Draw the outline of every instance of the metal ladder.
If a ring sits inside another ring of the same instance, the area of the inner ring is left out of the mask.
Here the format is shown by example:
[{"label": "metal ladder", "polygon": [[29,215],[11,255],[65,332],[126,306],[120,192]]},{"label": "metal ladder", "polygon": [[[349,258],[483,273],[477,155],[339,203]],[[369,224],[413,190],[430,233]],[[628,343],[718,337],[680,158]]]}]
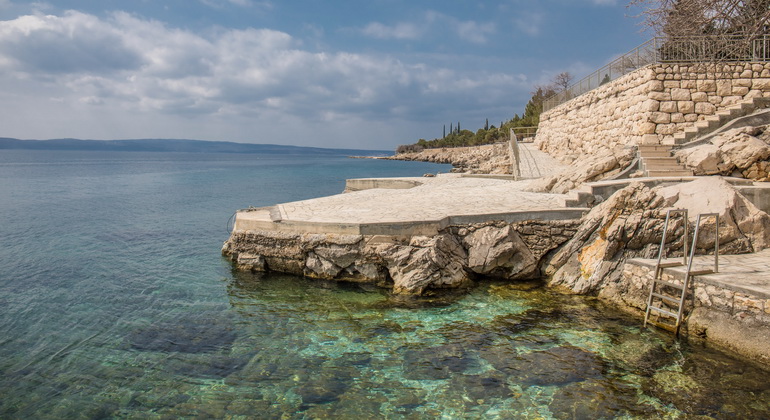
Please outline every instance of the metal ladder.
[{"label": "metal ladder", "polygon": [[[684,305],[690,280],[693,276],[718,272],[719,234],[719,213],[710,213],[698,214],[689,257],[687,256],[688,246],[688,214],[686,209],[672,209],[667,211],[663,234],[656,265],[655,274],[647,301],[647,307],[645,315],[644,326],[648,324],[651,312],[655,311],[658,316],[665,316],[675,319],[674,332],[678,338],[681,325]],[[713,269],[705,269],[693,270],[693,262],[702,218],[714,217],[715,221],[715,234],[714,265]],[[684,228],[683,245],[684,249],[682,262],[664,260],[667,231],[671,215],[676,213],[683,213]],[[683,285],[662,280],[663,270],[668,267],[680,266],[686,264],[686,268]],[[672,296],[663,293],[663,288],[673,289]],[[655,322],[655,326],[664,327],[668,325]],[[670,306],[677,306],[676,313]],[[666,302],[669,306],[663,307]]]}]

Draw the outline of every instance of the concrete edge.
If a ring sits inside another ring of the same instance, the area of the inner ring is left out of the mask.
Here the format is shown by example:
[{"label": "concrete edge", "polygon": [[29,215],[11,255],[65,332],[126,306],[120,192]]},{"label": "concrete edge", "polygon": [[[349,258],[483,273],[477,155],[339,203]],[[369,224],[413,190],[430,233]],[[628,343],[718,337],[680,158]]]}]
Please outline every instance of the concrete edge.
[{"label": "concrete edge", "polygon": [[374,235],[401,236],[432,236],[451,225],[463,225],[496,221],[510,223],[531,220],[572,220],[581,218],[590,210],[586,208],[569,208],[567,209],[554,209],[530,210],[514,212],[449,216],[436,220],[421,220],[390,222],[362,223],[318,222],[297,221],[284,219],[280,219],[272,222],[254,221],[240,224],[249,226],[244,229],[239,229],[238,232],[246,232],[254,230],[274,231],[291,231],[297,233]]},{"label": "concrete edge", "polygon": [[[714,286],[740,293],[765,299],[770,299],[770,294],[746,287],[744,287],[714,278],[713,275],[699,275],[692,278],[701,284]],[[637,258],[627,259],[626,263],[642,266],[654,270],[656,264],[656,260]],[[664,273],[683,280],[685,273],[683,268],[670,268],[664,268]]]}]

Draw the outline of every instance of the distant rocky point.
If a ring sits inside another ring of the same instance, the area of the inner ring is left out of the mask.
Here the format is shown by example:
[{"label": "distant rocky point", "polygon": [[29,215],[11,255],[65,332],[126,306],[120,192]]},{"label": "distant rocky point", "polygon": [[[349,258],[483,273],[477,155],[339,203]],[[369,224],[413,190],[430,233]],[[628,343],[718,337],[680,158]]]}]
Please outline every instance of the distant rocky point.
[{"label": "distant rocky point", "polygon": [[350,149],[340,149],[309,147],[269,144],[252,144],[221,141],[209,141],[182,139],[143,139],[109,140],[56,139],[46,140],[23,140],[12,138],[0,138],[0,149],[49,150],[107,151],[158,152],[215,153],[249,153],[272,154],[307,154],[344,156],[357,155],[385,155],[391,152],[385,151]]}]

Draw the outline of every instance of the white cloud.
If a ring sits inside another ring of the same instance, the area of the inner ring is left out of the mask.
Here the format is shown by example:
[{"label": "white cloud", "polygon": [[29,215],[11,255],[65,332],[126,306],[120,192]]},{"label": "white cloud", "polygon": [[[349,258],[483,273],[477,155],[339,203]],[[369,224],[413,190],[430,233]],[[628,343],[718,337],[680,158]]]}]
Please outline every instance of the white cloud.
[{"label": "white cloud", "polygon": [[480,24],[473,21],[467,21],[463,22],[458,22],[456,27],[457,29],[457,33],[461,39],[477,44],[483,44],[487,42],[486,36],[495,32],[495,28],[494,24],[488,23]]},{"label": "white cloud", "polygon": [[432,32],[438,34],[446,29],[463,41],[478,44],[483,44],[487,42],[487,36],[496,33],[496,26],[490,22],[465,21],[434,11],[428,11],[423,16],[421,20],[413,22],[401,22],[391,25],[375,22],[370,23],[359,31],[364,35],[379,39],[389,39],[412,40],[419,39]]},{"label": "white cloud", "polygon": [[523,12],[513,20],[515,27],[529,36],[536,36],[540,34],[544,21],[544,17],[541,13],[535,12]]},{"label": "white cloud", "polygon": [[[266,29],[219,29],[206,32],[194,32],[119,11],[105,18],[78,12],[67,12],[61,15],[31,15],[0,22],[0,93],[0,111],[24,114],[17,129],[59,130],[48,137],[77,136],[96,138],[158,136],[244,140],[244,131],[256,141],[254,124],[294,124],[297,137],[301,127],[355,121],[372,126],[389,121],[400,121],[399,130],[413,129],[415,124],[438,115],[457,115],[457,110],[479,103],[479,109],[517,90],[529,91],[528,81],[502,73],[466,72],[379,55],[342,52],[308,51],[288,33]],[[474,37],[494,30],[479,24],[470,23],[456,30],[469,32],[465,35],[472,42]],[[33,123],[35,115],[51,124]],[[122,130],[122,134],[104,135],[111,130]],[[93,132],[78,134],[85,126]],[[409,137],[390,141],[411,142]],[[14,131],[6,125],[7,136]]]},{"label": "white cloud", "polygon": [[392,26],[388,26],[378,22],[372,22],[362,29],[362,34],[379,39],[417,39],[422,35],[422,31],[416,24],[408,23],[399,23]]}]

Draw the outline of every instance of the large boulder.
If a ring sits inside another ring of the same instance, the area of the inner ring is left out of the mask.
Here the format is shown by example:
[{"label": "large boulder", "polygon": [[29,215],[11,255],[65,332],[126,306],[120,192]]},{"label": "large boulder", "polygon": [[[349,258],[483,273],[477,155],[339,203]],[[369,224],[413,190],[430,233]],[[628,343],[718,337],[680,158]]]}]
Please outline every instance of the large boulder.
[{"label": "large boulder", "polygon": [[477,230],[464,237],[463,241],[468,250],[468,268],[477,274],[506,279],[521,279],[532,278],[537,272],[539,260],[517,232],[509,224],[501,227],[493,226],[487,226]]},{"label": "large boulder", "polygon": [[388,270],[393,281],[393,292],[399,294],[422,294],[425,289],[430,288],[460,287],[471,282],[464,270],[464,263],[467,257],[464,249],[453,235],[441,234],[433,237],[413,237],[408,245],[385,246],[381,250],[387,265]]},{"label": "large boulder", "polygon": [[675,155],[681,163],[693,170],[696,175],[727,175],[743,177],[757,181],[770,181],[770,131],[766,125],[758,127],[746,127],[729,130],[714,137],[707,142],[678,150]]},{"label": "large boulder", "polygon": [[[586,216],[574,237],[558,250],[546,264],[545,270],[550,276],[549,284],[578,293],[599,293],[606,287],[622,294],[620,283],[623,265],[628,258],[640,257],[651,258],[657,255],[662,234],[666,208],[687,208],[691,224],[699,213],[720,213],[719,235],[720,252],[733,254],[758,251],[770,245],[770,216],[757,208],[723,179],[718,177],[708,177],[687,183],[666,187],[649,188],[641,183],[633,183],[612,195],[608,200],[596,207]],[[701,228],[702,234],[697,245],[702,254],[713,247],[715,230],[712,219],[705,222]],[[668,250],[681,253],[683,224],[678,221],[670,226]]]},{"label": "large boulder", "polygon": [[586,182],[598,181],[611,178],[627,167],[635,157],[634,149],[627,147],[616,147],[612,149],[602,149],[600,152],[572,162],[570,166],[555,175],[538,179],[531,184],[529,190],[537,192],[565,193],[577,187]]}]

